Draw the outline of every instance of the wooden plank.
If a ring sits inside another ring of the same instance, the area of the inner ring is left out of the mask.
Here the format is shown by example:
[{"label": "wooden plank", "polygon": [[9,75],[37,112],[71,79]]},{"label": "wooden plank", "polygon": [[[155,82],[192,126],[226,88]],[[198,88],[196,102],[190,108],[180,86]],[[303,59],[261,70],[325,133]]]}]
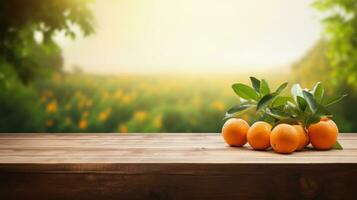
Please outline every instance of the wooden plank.
[{"label": "wooden plank", "polygon": [[[188,147],[193,148],[203,148],[230,149],[224,142],[223,140],[216,141],[210,140],[206,140],[205,142],[199,141],[192,141],[194,140],[186,141],[183,140],[179,141],[178,140],[172,141],[152,140],[148,141],[134,140],[109,140],[105,141],[99,140],[72,140],[68,141],[54,140],[30,140],[22,141],[16,140],[10,139],[12,140],[4,140],[0,141],[0,149],[52,149],[61,148],[65,149],[67,148],[88,149],[92,148],[101,149],[109,149],[132,148],[169,148],[171,149]],[[352,140],[340,140],[340,143],[344,146],[346,150],[353,149],[357,149],[356,141]],[[248,144],[243,147],[246,148],[250,148]],[[237,150],[238,148],[232,148]]]},{"label": "wooden plank", "polygon": [[[187,137],[194,139],[199,139],[203,137],[212,137],[219,136],[221,133],[128,133],[124,134],[118,133],[0,133],[0,139],[12,139],[10,138],[16,139],[21,138],[22,140],[27,139],[34,139],[32,138],[41,139],[79,139],[107,139],[118,138],[118,136],[123,137],[127,139],[133,138],[134,139],[138,139],[153,138],[151,137],[158,138],[170,138],[174,137],[174,138],[187,140]],[[340,133],[339,136],[350,139],[357,139],[356,137],[357,133]]]},{"label": "wooden plank", "polygon": [[[275,165],[269,164],[254,165],[240,164],[212,165],[201,164],[197,165],[193,164],[163,164],[141,165],[133,164],[113,165],[102,168],[98,164],[95,171],[91,166],[89,171],[85,168],[89,165],[76,168],[70,163],[66,171],[61,171],[57,165],[43,166],[34,165],[38,171],[25,172],[11,165],[0,169],[0,198],[5,199],[114,199],[352,199],[356,198],[355,189],[357,181],[353,175],[357,174],[356,164],[343,164],[295,165],[279,164]],[[52,171],[43,170],[43,167]],[[27,168],[35,169],[29,166]]]},{"label": "wooden plank", "polygon": [[357,140],[349,138],[357,138],[357,135],[349,134],[341,134],[339,140],[345,149],[342,151],[337,150],[323,151],[316,151],[312,150],[299,152],[289,155],[283,155],[277,154],[272,151],[254,151],[247,145],[243,148],[235,148],[227,146],[219,134],[171,134],[135,135],[104,134],[102,135],[96,134],[92,135],[76,134],[73,136],[66,134],[57,134],[53,135],[49,134],[16,134],[12,135],[0,135],[0,163],[107,163],[217,163],[357,163]]},{"label": "wooden plank", "polygon": [[340,134],[339,140],[345,149],[341,150],[322,151],[308,150],[287,155],[282,155],[269,151],[254,151],[247,145],[243,148],[235,148],[226,146],[219,134],[155,134],[151,135],[85,134],[7,134],[0,136],[0,199],[47,199],[181,199],[356,199],[357,178],[357,134]]}]

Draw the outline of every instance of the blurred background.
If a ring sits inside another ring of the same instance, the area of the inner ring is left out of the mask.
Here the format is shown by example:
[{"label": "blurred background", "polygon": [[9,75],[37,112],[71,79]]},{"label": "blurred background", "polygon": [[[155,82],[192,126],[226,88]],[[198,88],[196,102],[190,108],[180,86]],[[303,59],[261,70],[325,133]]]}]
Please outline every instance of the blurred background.
[{"label": "blurred background", "polygon": [[[357,132],[357,55],[357,0],[271,0],[267,1],[253,0],[248,1],[238,0],[99,0],[1,0],[0,5],[0,132],[118,132],[122,133],[145,132],[219,132],[223,123],[222,119],[226,110],[240,100],[230,88],[234,82],[248,83],[250,76],[264,78],[275,87],[283,82],[298,83],[308,88],[318,81],[324,83],[326,94],[349,94],[342,102],[331,109],[341,132]],[[248,114],[242,117],[249,120],[252,116]]]}]

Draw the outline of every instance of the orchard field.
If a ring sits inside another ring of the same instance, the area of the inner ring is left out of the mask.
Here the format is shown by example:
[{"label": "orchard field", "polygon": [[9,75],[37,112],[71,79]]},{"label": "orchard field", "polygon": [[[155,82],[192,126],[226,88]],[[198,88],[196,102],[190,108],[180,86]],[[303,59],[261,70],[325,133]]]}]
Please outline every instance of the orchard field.
[{"label": "orchard field", "polygon": [[[118,132],[122,133],[141,132],[219,132],[223,123],[225,110],[239,101],[238,97],[234,94],[230,86],[236,81],[249,82],[249,76],[200,75],[180,75],[176,76],[150,75],[104,76],[95,75],[73,74],[60,75],[56,74],[52,79],[39,81],[34,86],[41,104],[40,109],[43,114],[42,127],[45,132]],[[278,85],[282,80],[267,78]],[[245,114],[244,118],[250,118],[250,114]]]},{"label": "orchard field", "polygon": [[[23,6],[17,1],[3,1],[0,36],[0,133],[35,132],[117,132],[123,133],[176,132],[220,132],[225,111],[240,101],[230,87],[234,82],[248,83],[250,76],[266,79],[274,89],[283,82],[290,82],[284,93],[289,93],[292,83],[299,83],[304,88],[311,88],[314,83],[321,82],[325,88],[325,96],[347,95],[340,104],[332,107],[333,119],[338,125],[340,132],[357,132],[357,41],[357,17],[356,0],[337,1],[323,0],[301,1],[299,6],[291,2],[272,4],[261,12],[256,11],[262,7],[258,3],[230,2],[226,8],[215,11],[219,6],[211,4],[185,2],[185,8],[192,8],[192,15],[184,15],[180,12],[170,12],[177,9],[164,1],[157,11],[151,11],[151,4],[142,5],[142,18],[138,18],[137,5],[128,1],[133,9],[126,9],[125,4],[102,1],[72,1],[36,1],[30,6]],[[244,9],[248,17],[236,16],[237,11],[232,9],[232,16],[227,14],[228,8]],[[251,123],[258,117],[246,112],[242,117]],[[283,9],[289,11],[284,19],[275,15]],[[261,14],[268,23],[254,20]],[[123,8],[130,13],[115,11]],[[274,21],[274,26],[266,26],[270,21]],[[164,18],[168,23],[159,24]],[[172,23],[178,19],[184,23]],[[120,73],[128,73],[133,75],[124,75]]]},{"label": "orchard field", "polygon": [[[231,85],[237,82],[249,84],[249,74],[223,75],[212,74],[200,75],[111,75],[94,75],[82,73],[60,73],[53,74],[43,79],[38,79],[31,84],[26,86],[19,83],[15,78],[0,83],[0,107],[0,132],[101,132],[127,133],[176,132],[196,132],[200,133],[219,132],[224,122],[223,118],[226,111],[232,106],[238,103],[239,99],[233,91]],[[330,86],[326,80],[322,82],[326,87],[326,95],[337,94],[349,94],[341,103],[331,108],[334,114],[334,120],[338,123],[341,132],[351,132],[356,130],[355,121],[355,107],[345,107],[354,103],[356,96],[349,90],[344,89],[340,91]],[[292,83],[299,83],[304,87],[311,88],[311,80],[319,80],[315,78],[305,79],[295,75],[298,73],[286,73],[273,75],[265,74],[253,74],[259,78],[264,78],[271,84],[273,90],[281,83],[288,81],[289,85],[284,92],[289,94]],[[249,112],[241,116],[252,124],[258,117]]]}]

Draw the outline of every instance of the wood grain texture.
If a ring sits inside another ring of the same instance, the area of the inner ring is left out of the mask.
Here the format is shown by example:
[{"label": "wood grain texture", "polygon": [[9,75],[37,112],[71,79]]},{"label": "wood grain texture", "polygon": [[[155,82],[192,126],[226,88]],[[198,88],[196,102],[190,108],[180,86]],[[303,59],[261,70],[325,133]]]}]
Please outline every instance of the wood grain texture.
[{"label": "wood grain texture", "polygon": [[246,145],[242,148],[235,148],[226,146],[219,134],[168,134],[134,135],[104,134],[76,134],[72,135],[66,134],[8,134],[0,136],[0,163],[357,163],[357,137],[351,134],[344,134],[340,136],[339,141],[346,148],[342,151],[338,150],[323,151],[307,150],[309,151],[296,152],[290,155],[283,155],[277,154],[272,151],[252,151],[250,147]]},{"label": "wood grain texture", "polygon": [[219,134],[136,134],[130,135],[108,134],[4,134],[0,135],[0,199],[153,199],[357,199],[356,191],[357,185],[357,134],[340,134],[339,140],[345,149],[339,150],[322,151],[308,150],[287,155],[282,155],[269,151],[254,151],[247,145],[242,148],[235,148],[226,146]]}]

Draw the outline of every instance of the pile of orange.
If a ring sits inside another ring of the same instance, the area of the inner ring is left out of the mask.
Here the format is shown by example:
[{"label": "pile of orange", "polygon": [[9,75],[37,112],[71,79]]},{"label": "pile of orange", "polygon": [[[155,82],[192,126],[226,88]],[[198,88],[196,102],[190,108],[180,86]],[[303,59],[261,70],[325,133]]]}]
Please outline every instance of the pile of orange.
[{"label": "pile of orange", "polygon": [[322,150],[326,150],[331,149],[336,142],[337,141],[338,131],[337,125],[330,119],[324,118],[319,122],[311,125],[306,129],[301,125],[279,124],[274,127],[267,122],[261,121],[255,122],[251,127],[244,119],[231,118],[224,123],[222,130],[222,135],[226,143],[231,146],[240,147],[248,143],[255,150],[266,150],[271,147],[277,153],[289,154],[295,151],[301,151],[310,143],[315,149]]}]

